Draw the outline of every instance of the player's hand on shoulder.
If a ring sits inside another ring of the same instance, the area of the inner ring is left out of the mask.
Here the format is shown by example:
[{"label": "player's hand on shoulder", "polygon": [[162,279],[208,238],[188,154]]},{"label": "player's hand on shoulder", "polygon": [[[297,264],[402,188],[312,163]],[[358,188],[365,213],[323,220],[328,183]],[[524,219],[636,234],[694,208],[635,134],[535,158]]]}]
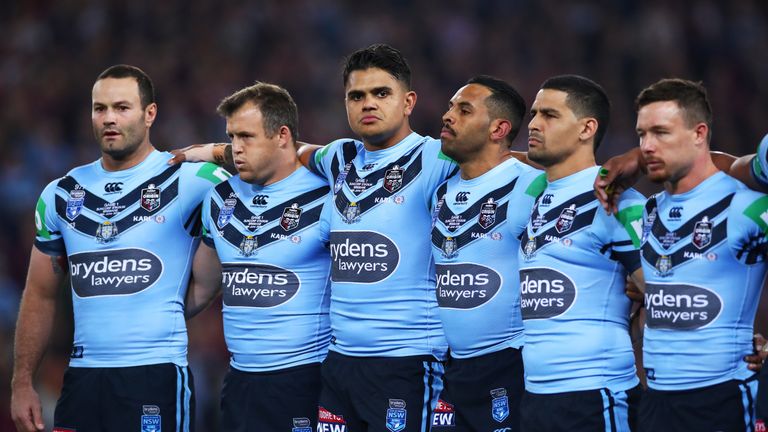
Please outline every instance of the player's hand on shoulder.
[{"label": "player's hand on shoulder", "polygon": [[194,144],[181,149],[171,150],[170,153],[173,154],[173,158],[168,161],[169,166],[185,162],[215,162],[214,153],[214,147],[220,144],[209,143],[207,144]]},{"label": "player's hand on shoulder", "polygon": [[593,186],[596,196],[607,213],[617,213],[619,198],[623,192],[632,187],[638,180],[643,173],[643,167],[642,156],[638,148],[611,158],[603,164],[594,182]]},{"label": "player's hand on shoulder", "polygon": [[40,400],[38,394],[30,384],[25,386],[14,387],[12,392],[11,405],[11,416],[19,432],[28,432],[43,431],[45,427],[42,418],[42,410]]}]

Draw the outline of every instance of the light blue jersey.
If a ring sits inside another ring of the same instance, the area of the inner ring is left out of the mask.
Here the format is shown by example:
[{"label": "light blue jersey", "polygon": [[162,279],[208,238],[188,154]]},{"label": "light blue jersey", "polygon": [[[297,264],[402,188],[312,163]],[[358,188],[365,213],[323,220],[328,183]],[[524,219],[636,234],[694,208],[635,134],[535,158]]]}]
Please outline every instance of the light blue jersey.
[{"label": "light blue jersey", "polygon": [[330,258],[321,232],[327,231],[327,216],[321,217],[330,189],[325,181],[301,167],[284,179],[266,186],[246,183],[237,176],[211,190],[203,206],[203,239],[206,244],[215,248],[222,264],[223,321],[225,339],[231,355],[231,365],[236,369],[249,372],[261,372],[320,362],[325,358],[330,337],[330,328],[328,315]]},{"label": "light blue jersey", "polygon": [[432,259],[429,233],[431,228],[429,205],[432,193],[456,168],[455,163],[440,152],[440,141],[413,133],[393,147],[376,151],[367,151],[360,141],[338,140],[317,151],[313,160],[313,167],[330,182],[334,194],[331,214],[330,231],[332,294],[330,311],[332,330],[331,350],[351,356],[381,356],[396,357],[420,355],[431,355],[443,360],[447,348],[435,297],[435,271]]},{"label": "light blue jersey", "polygon": [[520,264],[521,307],[525,332],[524,358],[527,391],[546,394],[606,388],[613,392],[624,391],[638,385],[629,331],[629,316],[631,301],[624,295],[626,274],[639,268],[639,250],[643,196],[634,190],[628,190],[620,197],[618,215],[606,215],[594,195],[592,185],[599,167],[592,167],[550,183],[536,202],[521,245]]},{"label": "light blue jersey", "polygon": [[708,386],[734,379],[745,379],[753,375],[742,358],[753,353],[752,339],[754,318],[765,274],[766,234],[768,230],[768,197],[748,189],[741,183],[719,171],[688,192],[673,195],[663,192],[649,199],[645,210],[643,232],[642,262],[646,283],[646,326],[644,336],[644,363],[649,387],[660,390],[682,390]]},{"label": "light blue jersey", "polygon": [[199,240],[201,202],[206,192],[215,184],[230,177],[227,172],[212,164],[184,164],[171,167],[166,164],[171,154],[153,151],[144,161],[132,168],[114,172],[105,171],[99,161],[73,169],[64,177],[50,183],[44,190],[37,204],[36,219],[37,234],[35,246],[45,254],[67,256],[71,282],[75,328],[71,367],[123,367],[171,362],[186,367],[187,337],[184,315],[184,303],[192,260]]},{"label": "light blue jersey", "polygon": [[433,199],[433,212],[434,226],[432,230],[433,255],[436,263],[437,279],[436,293],[441,317],[452,357],[459,358],[476,357],[507,348],[520,348],[523,344],[523,325],[520,309],[518,254],[520,238],[524,231],[535,199],[546,185],[546,176],[541,172],[512,158],[480,176],[470,180],[464,180],[458,175],[452,177],[440,186]]}]

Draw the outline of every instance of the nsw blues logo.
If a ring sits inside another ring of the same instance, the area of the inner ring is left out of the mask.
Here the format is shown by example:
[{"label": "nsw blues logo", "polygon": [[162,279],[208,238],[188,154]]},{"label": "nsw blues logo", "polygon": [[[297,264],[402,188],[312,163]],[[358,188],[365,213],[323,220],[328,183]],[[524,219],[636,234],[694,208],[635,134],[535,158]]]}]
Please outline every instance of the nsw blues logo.
[{"label": "nsw blues logo", "polygon": [[355,202],[350,202],[345,208],[342,217],[343,221],[348,224],[352,224],[360,221],[360,209],[359,205]]},{"label": "nsw blues logo", "polygon": [[68,219],[73,220],[81,213],[84,202],[85,190],[81,189],[79,185],[76,185],[76,189],[70,191],[69,199],[67,200],[66,215]]},{"label": "nsw blues logo", "polygon": [[449,259],[454,257],[458,254],[456,240],[452,237],[446,237],[442,244],[442,254],[445,258]]},{"label": "nsw blues logo", "polygon": [[406,425],[407,411],[405,408],[406,404],[405,401],[398,399],[389,399],[389,408],[387,409],[386,420],[386,426],[389,431],[394,432],[399,432],[405,429]]},{"label": "nsw blues logo", "polygon": [[118,234],[118,230],[116,225],[109,221],[105,221],[99,225],[96,232],[96,240],[100,243],[108,243],[114,240]]},{"label": "nsw blues logo", "polygon": [[236,203],[236,199],[232,198],[224,200],[224,205],[220,209],[217,219],[217,225],[220,229],[225,227],[229,222],[233,214]]},{"label": "nsw blues logo", "polygon": [[160,410],[158,406],[154,405],[143,405],[142,408],[143,415],[141,417],[141,432],[161,432],[161,421]]},{"label": "nsw blues logo", "polygon": [[496,223],[496,213],[497,205],[494,201],[493,198],[489,198],[487,202],[481,205],[478,223],[482,228],[487,229],[491,226]]},{"label": "nsw blues logo", "polygon": [[657,269],[657,275],[661,277],[666,277],[671,275],[672,273],[673,262],[672,261],[671,256],[665,255],[660,255],[655,264],[655,268]]},{"label": "nsw blues logo", "polygon": [[699,249],[703,249],[711,243],[712,237],[712,222],[705,215],[702,220],[696,223],[694,226],[692,241],[695,247]]},{"label": "nsw blues logo", "polygon": [[245,257],[249,257],[255,254],[258,247],[258,241],[256,237],[252,235],[248,235],[244,237],[239,246],[241,254]]},{"label": "nsw blues logo", "polygon": [[490,395],[491,393],[492,398],[491,411],[492,417],[495,421],[500,422],[504,421],[509,415],[510,411],[509,406],[509,402],[506,389],[502,388],[491,390]]},{"label": "nsw blues logo", "polygon": [[563,233],[568,231],[572,228],[573,222],[576,216],[576,208],[575,204],[571,204],[571,206],[567,208],[563,209],[561,213],[556,222],[555,227],[558,233]]}]

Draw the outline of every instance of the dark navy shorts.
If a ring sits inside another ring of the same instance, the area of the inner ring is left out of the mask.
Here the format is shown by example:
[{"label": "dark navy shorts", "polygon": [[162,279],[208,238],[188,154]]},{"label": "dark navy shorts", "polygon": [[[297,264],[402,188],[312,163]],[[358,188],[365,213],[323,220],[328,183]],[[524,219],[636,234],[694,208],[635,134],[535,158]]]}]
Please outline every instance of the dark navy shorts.
[{"label": "dark navy shorts", "polygon": [[747,381],[732,380],[711,386],[683,391],[664,391],[648,389],[640,405],[639,431],[721,431],[725,432],[738,431],[754,431],[754,411],[755,407],[754,400],[757,390],[757,382],[756,377]]},{"label": "dark navy shorts", "polygon": [[245,372],[231,367],[224,381],[221,402],[221,431],[234,432],[261,431],[314,432],[317,424],[318,403],[321,383],[319,362],[268,372]]},{"label": "dark navy shorts", "polygon": [[183,431],[194,431],[194,412],[193,379],[188,367],[166,363],[162,364],[116,368],[93,368],[71,367],[65,372],[62,392],[56,406],[54,417],[54,429],[83,432],[92,431],[128,432]]},{"label": "dark navy shorts", "polygon": [[330,351],[322,366],[322,385],[317,432],[375,432],[428,431],[430,420],[442,387],[443,365],[430,356],[400,357],[351,357]]},{"label": "dark navy shorts", "polygon": [[520,417],[519,408],[524,390],[524,374],[521,350],[512,348],[506,349],[477,357],[462,359],[450,358],[445,366],[444,388],[431,422],[432,431],[460,432],[469,431],[493,431],[516,432],[520,430]]},{"label": "dark navy shorts", "polygon": [[[579,432],[627,432],[636,430],[638,406],[640,401],[643,397],[643,388],[639,385],[629,390],[614,392],[605,388],[593,390],[579,391],[550,394],[535,394],[526,391],[521,402],[521,422],[522,430],[528,432],[554,432],[558,431]],[[664,430],[658,428],[656,432]]]}]

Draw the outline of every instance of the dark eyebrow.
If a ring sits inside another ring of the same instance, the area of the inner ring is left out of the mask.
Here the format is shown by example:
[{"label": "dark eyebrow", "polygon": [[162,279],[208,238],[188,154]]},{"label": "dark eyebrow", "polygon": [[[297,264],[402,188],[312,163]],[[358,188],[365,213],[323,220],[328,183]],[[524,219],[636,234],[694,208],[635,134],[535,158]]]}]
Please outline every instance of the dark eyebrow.
[{"label": "dark eyebrow", "polygon": [[538,109],[532,108],[530,111],[531,114],[535,114],[539,112],[546,115],[552,115],[559,114],[559,111],[553,108],[549,108],[545,107],[544,108],[540,108]]}]

